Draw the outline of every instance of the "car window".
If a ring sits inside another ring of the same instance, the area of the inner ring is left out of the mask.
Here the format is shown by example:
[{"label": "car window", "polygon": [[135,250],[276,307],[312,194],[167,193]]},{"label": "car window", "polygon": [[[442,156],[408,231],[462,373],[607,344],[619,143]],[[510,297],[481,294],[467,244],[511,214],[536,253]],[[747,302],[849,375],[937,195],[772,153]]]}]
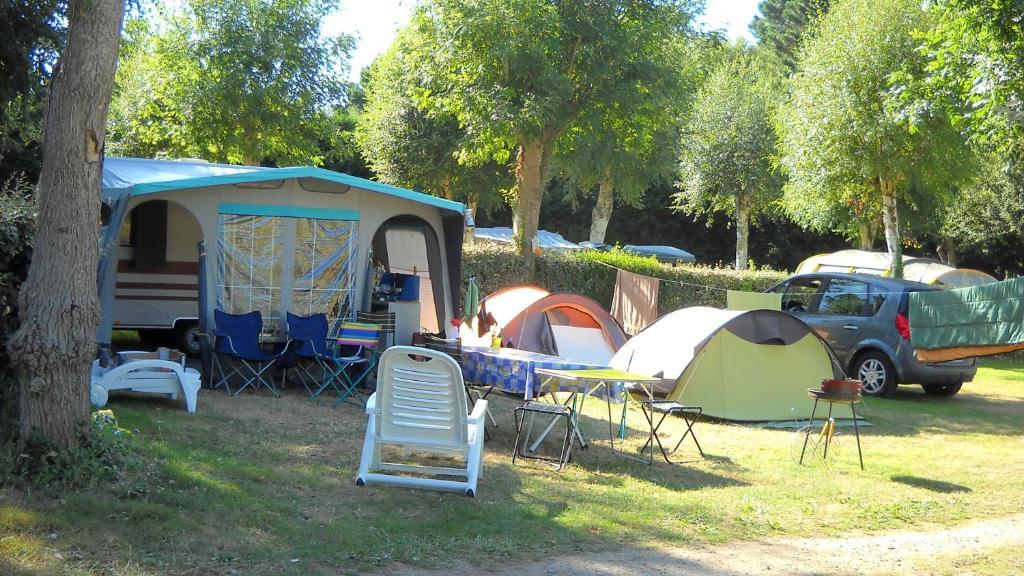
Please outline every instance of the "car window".
[{"label": "car window", "polygon": [[884,288],[880,286],[872,284],[870,287],[870,295],[868,303],[868,309],[867,313],[870,317],[876,315],[882,308],[886,300],[886,292]]},{"label": "car window", "polygon": [[810,312],[815,297],[822,285],[822,280],[818,278],[797,278],[791,280],[783,293],[782,300],[782,310],[790,312]]},{"label": "car window", "polygon": [[852,315],[861,316],[866,314],[868,298],[868,285],[863,282],[844,279],[832,279],[822,296],[818,311],[822,314],[843,315]]}]

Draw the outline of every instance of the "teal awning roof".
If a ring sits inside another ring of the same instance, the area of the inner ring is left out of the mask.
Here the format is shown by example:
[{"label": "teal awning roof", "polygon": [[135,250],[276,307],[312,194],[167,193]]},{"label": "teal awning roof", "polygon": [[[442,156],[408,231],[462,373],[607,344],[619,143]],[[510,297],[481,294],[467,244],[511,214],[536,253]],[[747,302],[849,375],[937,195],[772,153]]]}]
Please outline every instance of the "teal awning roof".
[{"label": "teal awning roof", "polygon": [[104,160],[102,183],[102,198],[108,202],[121,198],[187,189],[224,185],[280,180],[308,178],[337,183],[411,201],[462,214],[465,208],[461,203],[398,187],[316,167],[302,167],[270,168],[217,164],[189,160],[179,161],[109,157]]}]

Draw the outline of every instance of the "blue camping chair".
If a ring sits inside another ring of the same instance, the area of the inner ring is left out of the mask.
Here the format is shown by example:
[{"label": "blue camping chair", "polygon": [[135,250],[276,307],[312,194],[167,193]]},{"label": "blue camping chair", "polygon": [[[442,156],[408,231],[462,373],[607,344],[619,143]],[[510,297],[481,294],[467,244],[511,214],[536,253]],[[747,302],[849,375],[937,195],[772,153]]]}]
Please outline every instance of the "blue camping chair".
[{"label": "blue camping chair", "polygon": [[[326,315],[322,313],[308,316],[300,316],[288,312],[286,315],[289,337],[287,346],[295,361],[294,368],[307,393],[312,397],[321,384],[331,372],[328,363],[332,360],[333,350],[328,337],[328,323]],[[315,376],[311,370],[314,365],[319,368],[320,373],[319,377]]]},{"label": "blue camping chair", "polygon": [[[224,386],[229,394],[236,395],[251,385],[255,387],[264,386],[276,397],[281,396],[272,382],[264,377],[264,373],[272,367],[286,352],[285,347],[272,353],[266,352],[260,347],[260,336],[263,325],[262,315],[258,310],[244,314],[231,314],[215,309],[214,314],[216,326],[213,331],[215,337],[214,350],[214,361],[222,377],[214,387]],[[243,385],[232,393],[229,379],[236,374],[245,379]],[[227,365],[232,369],[227,374],[219,359],[225,356]]]},{"label": "blue camping chair", "polygon": [[[365,403],[358,391],[358,386],[374,369],[377,361],[375,352],[380,334],[380,326],[375,324],[352,322],[343,322],[332,353],[329,357],[332,367],[328,368],[326,377],[322,385],[312,394],[311,399],[316,400],[328,388],[334,389],[339,398],[331,405],[332,409],[351,398],[357,406],[365,407]],[[357,366],[361,368],[355,377],[349,375],[349,369]]]}]

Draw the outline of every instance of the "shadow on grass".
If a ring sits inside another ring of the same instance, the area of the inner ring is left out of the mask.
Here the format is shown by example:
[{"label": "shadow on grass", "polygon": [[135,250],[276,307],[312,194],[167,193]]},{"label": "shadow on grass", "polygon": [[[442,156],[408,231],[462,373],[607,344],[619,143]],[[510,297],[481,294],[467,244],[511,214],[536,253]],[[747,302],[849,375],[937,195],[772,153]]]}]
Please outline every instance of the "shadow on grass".
[{"label": "shadow on grass", "polygon": [[972,491],[969,487],[945,481],[906,475],[893,475],[890,479],[895,482],[940,493],[967,493]]}]

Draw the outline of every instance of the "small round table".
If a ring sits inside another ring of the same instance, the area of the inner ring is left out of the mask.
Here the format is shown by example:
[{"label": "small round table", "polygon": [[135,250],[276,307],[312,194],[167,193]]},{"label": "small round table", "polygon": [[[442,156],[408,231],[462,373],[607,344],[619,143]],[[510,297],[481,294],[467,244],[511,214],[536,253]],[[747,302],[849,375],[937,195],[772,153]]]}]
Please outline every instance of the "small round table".
[{"label": "small round table", "polygon": [[839,403],[844,404],[849,404],[853,416],[853,420],[860,464],[861,469],[864,470],[864,466],[859,435],[859,430],[855,408],[855,404],[861,402],[862,398],[861,393],[851,393],[829,392],[820,389],[808,388],[807,395],[815,401],[810,420],[807,433],[801,453],[800,462],[802,464],[811,430],[813,429],[815,416],[817,407],[819,401],[827,402],[829,405],[829,412],[828,419],[831,419],[833,404]]}]

